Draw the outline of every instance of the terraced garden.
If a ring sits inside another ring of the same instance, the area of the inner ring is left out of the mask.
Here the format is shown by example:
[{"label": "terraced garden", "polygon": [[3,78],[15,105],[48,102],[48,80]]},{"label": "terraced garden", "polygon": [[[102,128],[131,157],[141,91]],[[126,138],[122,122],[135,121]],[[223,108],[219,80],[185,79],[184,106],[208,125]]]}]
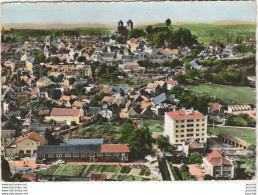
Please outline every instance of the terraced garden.
[{"label": "terraced garden", "polygon": [[85,178],[86,176],[88,179],[91,175],[91,173],[103,173],[106,175],[106,179],[114,181],[139,181],[146,180],[144,181],[153,180],[157,179],[150,176],[151,172],[148,167],[144,166],[131,166],[109,165],[73,165],[68,164],[64,165],[55,165],[50,167],[50,168],[42,170],[38,172],[38,178],[42,178],[46,176],[49,176],[53,178],[57,177],[61,177],[61,176],[65,178],[70,177],[78,177]]}]

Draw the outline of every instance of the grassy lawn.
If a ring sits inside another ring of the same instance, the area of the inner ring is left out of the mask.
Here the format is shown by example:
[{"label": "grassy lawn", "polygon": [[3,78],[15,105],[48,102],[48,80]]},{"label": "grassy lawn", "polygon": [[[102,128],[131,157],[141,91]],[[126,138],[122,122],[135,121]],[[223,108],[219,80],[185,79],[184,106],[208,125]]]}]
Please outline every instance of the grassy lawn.
[{"label": "grassy lawn", "polygon": [[79,177],[83,170],[84,170],[85,166],[81,165],[59,165],[57,169],[54,171],[53,175],[58,176],[68,176]]},{"label": "grassy lawn", "polygon": [[250,144],[256,144],[256,131],[251,129],[243,129],[225,128],[214,128],[214,131],[213,128],[208,128],[208,134],[211,135],[216,135],[220,133],[222,133],[227,135],[234,136],[244,141],[245,141]]},{"label": "grassy lawn", "polygon": [[[189,29],[190,30],[192,34],[197,36],[199,42],[205,45],[210,45],[211,40],[218,40],[222,43],[226,45],[228,37],[233,37],[234,41],[237,35],[244,39],[245,41],[245,38],[251,36],[255,37],[255,24],[246,24],[230,25],[202,24],[189,24],[173,25],[173,21],[172,23],[172,27],[176,30],[180,28],[180,27]],[[155,27],[163,27],[167,26],[163,23],[164,24],[157,24],[153,26]],[[145,26],[143,27],[138,27],[145,30],[146,26]]]},{"label": "grassy lawn", "polygon": [[159,133],[164,131],[164,122],[160,120],[140,120],[142,121],[137,121],[139,122],[141,126],[147,126],[149,128],[150,132]]},{"label": "grassy lawn", "polygon": [[185,85],[186,88],[190,90],[199,94],[207,93],[218,98],[226,100],[230,100],[236,102],[240,104],[255,104],[256,102],[255,96],[255,92],[248,88],[244,87],[235,86],[225,85],[212,84],[204,83],[206,84],[192,85]]},{"label": "grassy lawn", "polygon": [[146,79],[141,80],[135,79],[127,79],[114,81],[110,81],[102,79],[98,79],[97,83],[101,84],[112,85],[124,87],[135,87],[140,86],[146,84],[147,84],[152,80]]},{"label": "grassy lawn", "polygon": [[122,126],[118,124],[114,124],[109,130],[105,130],[106,124],[94,124],[89,127],[89,128],[82,131],[76,133],[76,135],[90,137],[106,137],[112,138],[110,137],[119,138],[121,135]]}]

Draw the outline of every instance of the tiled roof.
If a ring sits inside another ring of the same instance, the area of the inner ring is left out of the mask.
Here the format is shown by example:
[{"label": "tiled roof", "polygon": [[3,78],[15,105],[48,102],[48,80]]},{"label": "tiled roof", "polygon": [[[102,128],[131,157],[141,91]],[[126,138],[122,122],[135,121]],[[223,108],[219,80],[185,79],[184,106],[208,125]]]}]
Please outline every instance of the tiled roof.
[{"label": "tiled roof", "polygon": [[40,90],[36,89],[32,91],[31,94],[31,95],[35,95],[36,94],[40,92],[38,91]]},{"label": "tiled roof", "polygon": [[222,106],[222,105],[218,103],[215,103],[211,105],[211,109],[214,110],[219,110]]},{"label": "tiled roof", "polygon": [[222,134],[218,134],[219,139],[220,138],[223,138],[236,143],[243,146],[247,147],[250,146],[250,145],[243,141],[238,139],[238,138],[228,135],[224,134],[220,133]]},{"label": "tiled roof", "polygon": [[130,42],[131,44],[135,44],[139,41],[136,39],[131,39]]},{"label": "tiled roof", "polygon": [[146,89],[152,89],[156,88],[159,84],[160,83],[149,83],[146,87]]},{"label": "tiled roof", "polygon": [[85,102],[82,102],[76,101],[71,105],[74,107],[78,107],[82,108],[84,106]]},{"label": "tiled roof", "polygon": [[173,119],[173,120],[182,119],[201,119],[199,118],[203,119],[206,118],[203,114],[193,111],[192,112],[188,114],[185,110],[182,110],[178,111],[167,112],[165,113]]},{"label": "tiled roof", "polygon": [[214,151],[210,153],[210,154],[205,157],[209,163],[210,162],[213,166],[230,165],[231,165],[231,162],[227,159],[223,157],[222,156],[217,150],[214,150]]},{"label": "tiled roof", "polygon": [[186,145],[187,144],[189,148],[203,148],[203,145],[194,139],[189,139],[191,140],[186,141]]},{"label": "tiled roof", "polygon": [[129,99],[125,105],[125,107],[129,107],[130,106],[132,102],[131,102]]},{"label": "tiled roof", "polygon": [[129,148],[127,144],[102,144],[101,147],[101,153],[126,153],[130,152]]},{"label": "tiled roof", "polygon": [[74,109],[58,108],[53,108],[50,114],[52,116],[78,116],[80,112],[80,109]]},{"label": "tiled roof", "polygon": [[148,102],[142,101],[141,104],[141,109],[144,109],[149,107],[153,107],[153,103],[152,102]]},{"label": "tiled roof", "polygon": [[30,139],[36,141],[36,142],[40,142],[40,141],[42,137],[41,135],[40,135],[32,132],[28,134],[20,137],[16,140],[16,143],[26,139]]},{"label": "tiled roof", "polygon": [[169,84],[176,84],[177,82],[178,81],[171,80],[167,80],[166,83]]},{"label": "tiled roof", "polygon": [[102,100],[102,102],[115,103],[117,103],[119,100],[119,98],[111,97],[105,96]]},{"label": "tiled roof", "polygon": [[62,96],[61,99],[63,101],[68,101],[75,98],[76,97],[72,95],[70,96]]}]

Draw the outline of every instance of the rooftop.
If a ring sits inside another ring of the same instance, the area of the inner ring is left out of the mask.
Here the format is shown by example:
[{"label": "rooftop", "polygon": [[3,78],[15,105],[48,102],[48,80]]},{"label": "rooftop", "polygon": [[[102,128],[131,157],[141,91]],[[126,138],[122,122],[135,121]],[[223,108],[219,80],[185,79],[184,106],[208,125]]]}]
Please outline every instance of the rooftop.
[{"label": "rooftop", "polygon": [[122,153],[120,152],[126,153],[130,152],[129,148],[127,144],[102,144],[101,147],[101,153]]},{"label": "rooftop", "polygon": [[30,139],[36,141],[36,142],[40,142],[42,137],[41,135],[31,132],[32,133],[29,133],[23,136],[19,137],[16,141],[16,143],[26,139]]},{"label": "rooftop", "polygon": [[99,144],[103,144],[104,140],[105,139],[69,139],[69,141],[65,144],[70,145],[89,145],[93,144],[91,145]]},{"label": "rooftop", "polygon": [[189,113],[188,113],[184,110],[181,110],[177,111],[167,112],[165,113],[173,119],[173,120],[184,119],[205,119],[206,117],[202,114],[196,111],[192,111]]},{"label": "rooftop", "polygon": [[50,114],[52,116],[78,116],[80,112],[80,109],[74,109],[58,108],[53,108]]}]

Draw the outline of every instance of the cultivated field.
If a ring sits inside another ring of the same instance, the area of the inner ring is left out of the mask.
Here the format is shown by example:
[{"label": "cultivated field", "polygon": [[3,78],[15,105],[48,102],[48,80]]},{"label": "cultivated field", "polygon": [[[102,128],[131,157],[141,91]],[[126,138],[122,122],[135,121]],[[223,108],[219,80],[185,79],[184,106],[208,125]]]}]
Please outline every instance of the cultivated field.
[{"label": "cultivated field", "polygon": [[191,85],[185,85],[186,88],[190,90],[199,94],[207,93],[212,96],[216,96],[218,98],[226,100],[230,100],[236,102],[240,104],[254,104],[256,103],[255,92],[250,89],[246,87],[244,87],[225,85],[211,84],[205,83],[207,84]]}]

